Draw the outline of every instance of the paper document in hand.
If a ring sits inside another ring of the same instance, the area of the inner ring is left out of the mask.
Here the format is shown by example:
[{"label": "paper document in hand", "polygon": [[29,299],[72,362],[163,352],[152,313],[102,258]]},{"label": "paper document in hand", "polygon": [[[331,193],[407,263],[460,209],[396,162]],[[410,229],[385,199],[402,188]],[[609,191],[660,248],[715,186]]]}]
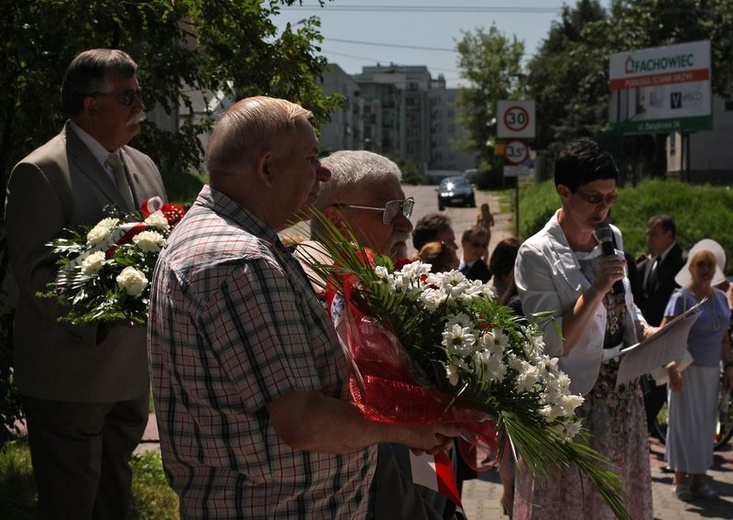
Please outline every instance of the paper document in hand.
[{"label": "paper document in hand", "polygon": [[654,334],[634,345],[621,350],[618,355],[624,355],[620,364],[616,382],[617,386],[639,377],[682,357],[687,349],[687,340],[689,332],[699,315],[698,309],[707,299],[703,300],[672,320]]}]

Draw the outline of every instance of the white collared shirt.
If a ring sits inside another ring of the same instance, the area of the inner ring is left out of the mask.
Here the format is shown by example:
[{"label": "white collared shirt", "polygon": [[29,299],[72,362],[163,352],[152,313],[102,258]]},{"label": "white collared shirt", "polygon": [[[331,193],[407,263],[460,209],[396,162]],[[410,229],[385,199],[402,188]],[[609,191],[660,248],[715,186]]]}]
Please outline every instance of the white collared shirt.
[{"label": "white collared shirt", "polygon": [[116,184],[113,169],[106,164],[108,156],[112,153],[117,154],[123,164],[124,162],[121,148],[110,152],[93,137],[85,131],[78,125],[71,120],[69,123],[82,141],[105,170],[112,181]]}]

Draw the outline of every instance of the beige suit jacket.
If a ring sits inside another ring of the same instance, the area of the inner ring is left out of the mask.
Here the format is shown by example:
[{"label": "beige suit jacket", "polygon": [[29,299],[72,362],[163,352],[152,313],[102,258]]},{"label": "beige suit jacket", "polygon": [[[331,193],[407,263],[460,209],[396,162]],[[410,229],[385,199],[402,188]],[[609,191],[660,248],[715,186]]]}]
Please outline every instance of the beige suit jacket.
[{"label": "beige suit jacket", "polygon": [[[62,309],[53,301],[36,297],[36,292],[44,290],[55,274],[54,261],[46,244],[61,236],[64,229],[97,222],[107,216],[102,209],[108,205],[116,205],[125,211],[129,211],[111,178],[67,122],[61,133],[33,152],[15,166],[9,179],[6,206],[7,244],[11,267],[19,287],[19,299],[14,322],[14,358],[15,380],[21,394],[44,399],[78,402],[108,402],[138,398],[148,390],[149,384],[146,355],[146,327],[98,325],[78,327],[58,323],[57,319]],[[145,154],[126,146],[123,150],[128,178],[136,206],[150,196],[166,197],[161,176],[153,161]]]}]

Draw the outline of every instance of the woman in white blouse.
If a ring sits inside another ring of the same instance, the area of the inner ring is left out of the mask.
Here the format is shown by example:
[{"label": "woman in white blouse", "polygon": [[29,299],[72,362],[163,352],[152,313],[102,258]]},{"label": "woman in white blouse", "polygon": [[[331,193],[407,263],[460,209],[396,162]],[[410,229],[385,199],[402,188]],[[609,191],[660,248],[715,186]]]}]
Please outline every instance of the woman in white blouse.
[{"label": "woman in white blouse", "polygon": [[[559,366],[571,377],[571,391],[585,395],[585,401],[577,412],[592,435],[590,444],[614,463],[629,498],[627,509],[634,519],[653,519],[648,439],[641,388],[637,379],[616,387],[616,378],[619,362],[615,355],[621,346],[635,343],[639,314],[633,303],[622,254],[606,254],[594,230],[600,225],[606,225],[610,210],[617,198],[618,171],[610,154],[587,138],[570,143],[560,154],[555,165],[555,184],[562,205],[540,232],[526,240],[520,248],[515,269],[515,280],[523,309],[526,316],[542,311],[552,311],[561,333],[548,321],[540,322],[544,335],[546,353],[559,359]],[[572,466],[544,483],[531,481],[526,472],[519,471],[513,511],[516,519],[562,518],[611,520],[615,517],[602,498]],[[624,249],[619,229],[612,226],[612,240],[618,253]]]}]

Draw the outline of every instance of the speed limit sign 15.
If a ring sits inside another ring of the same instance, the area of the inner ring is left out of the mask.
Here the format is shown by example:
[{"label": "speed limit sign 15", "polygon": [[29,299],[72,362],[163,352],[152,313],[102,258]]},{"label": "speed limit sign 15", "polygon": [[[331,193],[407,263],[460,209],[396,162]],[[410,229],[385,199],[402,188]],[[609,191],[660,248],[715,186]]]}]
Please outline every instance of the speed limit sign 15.
[{"label": "speed limit sign 15", "polygon": [[528,138],[530,139],[535,137],[535,105],[534,100],[503,100],[497,102],[497,138]]}]

